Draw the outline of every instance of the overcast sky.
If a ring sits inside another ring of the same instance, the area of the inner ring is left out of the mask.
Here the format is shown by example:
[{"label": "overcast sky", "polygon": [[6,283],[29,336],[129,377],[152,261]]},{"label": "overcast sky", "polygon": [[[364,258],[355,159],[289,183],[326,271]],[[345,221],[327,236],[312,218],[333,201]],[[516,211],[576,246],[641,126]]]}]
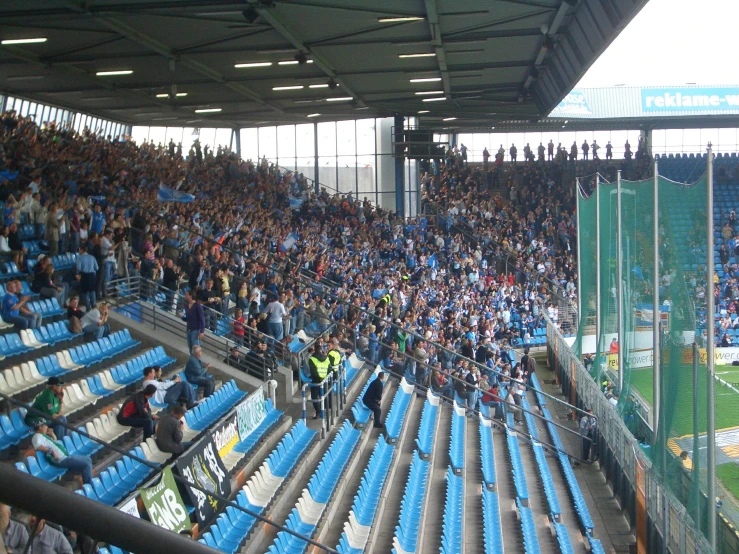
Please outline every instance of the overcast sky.
[{"label": "overcast sky", "polygon": [[652,85],[684,85],[691,82],[700,85],[739,85],[739,67],[734,58],[739,32],[739,0],[650,0],[646,5],[594,63],[577,86],[582,87],[600,87],[620,84],[637,86]]}]

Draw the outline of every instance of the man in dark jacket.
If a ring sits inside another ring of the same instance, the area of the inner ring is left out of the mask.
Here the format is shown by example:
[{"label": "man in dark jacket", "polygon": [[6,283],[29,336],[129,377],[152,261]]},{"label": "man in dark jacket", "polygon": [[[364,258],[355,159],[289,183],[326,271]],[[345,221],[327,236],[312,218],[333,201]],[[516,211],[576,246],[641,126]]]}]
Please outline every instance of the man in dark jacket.
[{"label": "man in dark jacket", "polygon": [[385,426],[382,419],[381,406],[381,400],[385,379],[387,374],[384,372],[380,372],[376,379],[373,380],[368,387],[362,399],[362,401],[367,408],[373,412],[374,420],[374,428],[384,428]]},{"label": "man in dark jacket", "polygon": [[173,454],[172,460],[183,453],[192,443],[188,442],[182,443],[183,433],[182,431],[183,423],[182,419],[186,411],[185,407],[181,405],[177,405],[169,414],[163,416],[159,421],[156,431],[156,443],[159,449],[164,452]]},{"label": "man in dark jacket", "polygon": [[267,344],[265,339],[259,338],[256,349],[250,350],[244,358],[242,363],[236,367],[261,378],[269,380],[277,369],[277,362],[275,356],[267,350]]},{"label": "man in dark jacket", "polygon": [[144,433],[144,440],[154,435],[155,427],[158,416],[152,414],[149,403],[149,399],[158,391],[154,385],[148,385],[142,390],[135,393],[124,402],[117,416],[117,420],[120,425],[134,427],[139,427],[143,429]]}]

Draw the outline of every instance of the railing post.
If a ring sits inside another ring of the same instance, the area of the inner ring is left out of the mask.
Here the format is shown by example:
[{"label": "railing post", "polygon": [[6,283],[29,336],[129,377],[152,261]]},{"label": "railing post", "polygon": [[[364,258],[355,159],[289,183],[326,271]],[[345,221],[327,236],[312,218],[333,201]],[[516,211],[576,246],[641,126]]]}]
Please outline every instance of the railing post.
[{"label": "railing post", "polygon": [[302,418],[305,424],[307,425],[307,407],[306,392],[308,385],[307,383],[302,386],[301,390],[302,402]]},{"label": "railing post", "polygon": [[321,439],[324,439],[326,437],[327,429],[327,424],[325,404],[324,383],[323,385],[323,381],[320,385],[320,394],[321,418],[322,422],[321,435]]}]

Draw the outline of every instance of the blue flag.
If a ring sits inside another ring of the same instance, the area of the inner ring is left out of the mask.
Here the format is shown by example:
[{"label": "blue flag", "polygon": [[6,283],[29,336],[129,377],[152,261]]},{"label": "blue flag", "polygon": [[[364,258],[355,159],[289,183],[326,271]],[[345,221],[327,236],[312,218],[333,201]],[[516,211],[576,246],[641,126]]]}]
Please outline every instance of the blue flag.
[{"label": "blue flag", "polygon": [[436,268],[438,266],[438,262],[435,254],[432,254],[429,258],[427,262],[427,265],[432,269]]},{"label": "blue flag", "polygon": [[163,202],[176,202],[189,203],[195,201],[195,196],[179,191],[173,189],[160,183],[158,191],[158,201]]},{"label": "blue flag", "polygon": [[632,270],[632,271],[640,280],[644,280],[644,278],[642,270],[640,266],[635,266]]}]

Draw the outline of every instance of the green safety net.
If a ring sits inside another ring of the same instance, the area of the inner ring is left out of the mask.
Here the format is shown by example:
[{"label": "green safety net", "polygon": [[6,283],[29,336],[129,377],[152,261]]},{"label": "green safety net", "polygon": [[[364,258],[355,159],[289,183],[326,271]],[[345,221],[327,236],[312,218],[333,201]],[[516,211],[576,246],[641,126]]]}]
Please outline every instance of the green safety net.
[{"label": "green safety net", "polygon": [[[659,210],[659,272],[661,332],[661,414],[654,414],[653,304],[654,278],[654,179],[620,183],[621,228],[623,337],[618,337],[618,193],[616,183],[599,182],[598,193],[592,192],[588,198],[578,195],[580,222],[581,297],[580,324],[573,349],[581,356],[592,351],[596,316],[599,323],[591,374],[605,389],[610,388],[627,425],[636,437],[652,445],[649,451],[656,469],[669,489],[687,508],[689,513],[704,530],[707,507],[705,493],[707,388],[705,357],[699,357],[694,384],[693,347],[695,342],[704,354],[705,341],[700,321],[705,319],[706,199],[706,177],[691,185],[684,185],[659,177],[658,182]],[[731,391],[717,380],[717,429],[739,426],[739,391]],[[600,270],[600,304],[596,307],[596,263]],[[618,356],[622,356],[623,380],[619,385]],[[655,437],[649,432],[657,419],[660,431]],[[599,240],[596,239],[596,209],[599,216]],[[618,355],[609,354],[617,348],[611,341],[618,338]],[[646,418],[648,426],[640,424],[639,414]],[[689,453],[686,460],[679,458],[682,451]],[[597,243],[600,247],[600,259],[597,255]],[[636,409],[640,403],[646,410]],[[718,448],[718,464],[722,461]]]}]

